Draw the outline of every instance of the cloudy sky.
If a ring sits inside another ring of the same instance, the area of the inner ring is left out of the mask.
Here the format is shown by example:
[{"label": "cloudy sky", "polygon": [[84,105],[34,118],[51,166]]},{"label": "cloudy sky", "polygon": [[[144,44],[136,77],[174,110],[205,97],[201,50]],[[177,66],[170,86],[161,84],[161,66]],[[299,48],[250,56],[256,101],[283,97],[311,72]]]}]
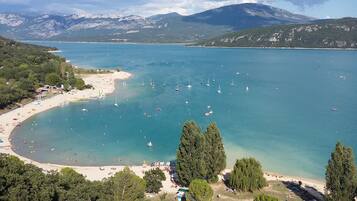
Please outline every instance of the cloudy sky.
[{"label": "cloudy sky", "polygon": [[131,14],[144,16],[148,16],[156,14],[161,14],[171,12],[177,12],[181,14],[186,15],[225,5],[241,3],[247,3],[251,2],[256,3],[263,3],[289,10],[289,11],[306,15],[319,18],[335,18],[348,16],[357,17],[357,0],[0,0],[0,12],[30,12],[53,13],[63,13],[70,14],[74,13],[87,14],[105,14],[126,15]]}]

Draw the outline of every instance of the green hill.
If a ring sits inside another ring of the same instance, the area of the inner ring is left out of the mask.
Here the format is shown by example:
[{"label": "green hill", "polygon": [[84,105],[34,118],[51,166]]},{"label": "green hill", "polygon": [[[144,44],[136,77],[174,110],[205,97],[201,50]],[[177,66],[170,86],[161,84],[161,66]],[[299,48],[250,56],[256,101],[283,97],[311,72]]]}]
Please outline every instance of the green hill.
[{"label": "green hill", "polygon": [[206,46],[229,47],[288,47],[295,48],[299,47],[304,48],[357,48],[357,18],[341,18],[343,19],[325,20],[319,20],[309,24],[284,25],[253,29],[231,33],[211,39],[199,42],[194,45]]},{"label": "green hill", "polygon": [[66,63],[65,59],[54,55],[48,52],[49,50],[53,50],[53,48],[44,47],[22,43],[0,37],[0,109],[10,106],[17,102],[27,98],[32,98],[36,95],[35,91],[37,88],[46,84],[59,86],[63,85],[67,89],[79,82],[79,79],[75,78],[72,66]]}]

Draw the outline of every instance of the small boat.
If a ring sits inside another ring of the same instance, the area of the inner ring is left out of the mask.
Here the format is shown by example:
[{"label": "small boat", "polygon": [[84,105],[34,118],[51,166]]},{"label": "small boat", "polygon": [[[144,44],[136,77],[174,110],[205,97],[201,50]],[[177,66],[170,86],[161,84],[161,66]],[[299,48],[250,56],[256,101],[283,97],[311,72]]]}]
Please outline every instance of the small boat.
[{"label": "small boat", "polygon": [[190,102],[187,100],[186,99],[185,104],[188,104]]},{"label": "small boat", "polygon": [[210,114],[211,113],[207,112],[203,115],[208,116],[210,116]]},{"label": "small boat", "polygon": [[192,87],[192,85],[188,84],[187,87],[189,89],[193,88]]},{"label": "small boat", "polygon": [[150,140],[147,144],[148,147],[152,147],[153,145],[151,141]]},{"label": "small boat", "polygon": [[177,85],[175,89],[176,91],[180,91],[179,85]]},{"label": "small boat", "polygon": [[211,110],[207,113],[212,114],[213,114],[213,110]]},{"label": "small boat", "polygon": [[246,87],[246,91],[248,92],[249,91],[249,87],[247,85]]},{"label": "small boat", "polygon": [[219,85],[217,92],[219,94],[221,94],[222,93],[221,88]]},{"label": "small boat", "polygon": [[335,112],[336,110],[337,112],[337,107],[335,106],[334,105],[331,109],[331,111]]},{"label": "small boat", "polygon": [[83,112],[87,112],[88,110],[85,108],[82,109]]},{"label": "small boat", "polygon": [[207,87],[210,87],[210,81],[208,80],[206,84]]},{"label": "small boat", "polygon": [[117,102],[117,97],[115,97],[115,101],[114,106],[117,107],[119,106]]}]

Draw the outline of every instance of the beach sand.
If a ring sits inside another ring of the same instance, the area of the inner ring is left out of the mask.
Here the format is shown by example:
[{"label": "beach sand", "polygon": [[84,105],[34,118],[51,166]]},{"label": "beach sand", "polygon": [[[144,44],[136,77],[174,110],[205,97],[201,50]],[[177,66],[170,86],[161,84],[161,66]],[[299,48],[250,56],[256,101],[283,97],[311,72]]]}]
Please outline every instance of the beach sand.
[{"label": "beach sand", "polygon": [[[70,167],[82,174],[89,180],[102,180],[113,175],[124,168],[124,166],[68,166],[45,163],[40,163],[16,154],[11,148],[10,136],[14,128],[19,125],[25,120],[34,115],[52,108],[61,106],[68,103],[85,99],[93,99],[98,98],[103,95],[112,93],[115,89],[115,80],[122,80],[130,78],[132,74],[125,72],[112,72],[114,73],[100,74],[91,74],[82,76],[86,84],[92,85],[95,89],[88,89],[80,91],[76,90],[54,96],[40,101],[40,104],[35,104],[36,101],[28,104],[4,114],[0,115],[0,138],[3,142],[0,145],[0,153],[4,153],[14,155],[18,157],[26,163],[34,164],[46,171],[53,170],[59,170],[65,167]],[[301,178],[285,176],[273,173],[265,173],[266,180],[273,180],[295,182],[301,181],[304,186],[309,186],[314,188],[322,193],[324,192],[324,182]],[[170,176],[168,171],[164,171],[167,179],[163,183],[162,192],[175,193],[178,188],[175,184],[170,181]],[[132,171],[137,175],[143,177],[144,172],[154,167],[146,166],[129,166]],[[159,167],[163,170],[167,169],[167,167]]]}]

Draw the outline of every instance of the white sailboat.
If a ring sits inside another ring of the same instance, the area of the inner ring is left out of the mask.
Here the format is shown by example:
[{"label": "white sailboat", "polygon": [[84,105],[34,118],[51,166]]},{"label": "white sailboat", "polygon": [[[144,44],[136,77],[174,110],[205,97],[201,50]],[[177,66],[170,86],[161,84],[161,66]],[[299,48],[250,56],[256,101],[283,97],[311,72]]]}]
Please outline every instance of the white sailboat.
[{"label": "white sailboat", "polygon": [[208,78],[206,85],[208,87],[210,87],[210,82]]},{"label": "white sailboat", "polygon": [[218,87],[217,93],[220,94],[222,93],[220,85]]},{"label": "white sailboat", "polygon": [[116,95],[115,100],[114,106],[117,107],[119,106],[117,102],[117,97]]},{"label": "white sailboat", "polygon": [[190,82],[188,82],[187,88],[190,89],[192,88],[192,84],[191,86]]},{"label": "white sailboat", "polygon": [[151,141],[150,140],[147,144],[148,147],[152,147],[153,145]]},{"label": "white sailboat", "polygon": [[246,87],[246,91],[248,92],[249,91],[249,87],[247,85]]}]

